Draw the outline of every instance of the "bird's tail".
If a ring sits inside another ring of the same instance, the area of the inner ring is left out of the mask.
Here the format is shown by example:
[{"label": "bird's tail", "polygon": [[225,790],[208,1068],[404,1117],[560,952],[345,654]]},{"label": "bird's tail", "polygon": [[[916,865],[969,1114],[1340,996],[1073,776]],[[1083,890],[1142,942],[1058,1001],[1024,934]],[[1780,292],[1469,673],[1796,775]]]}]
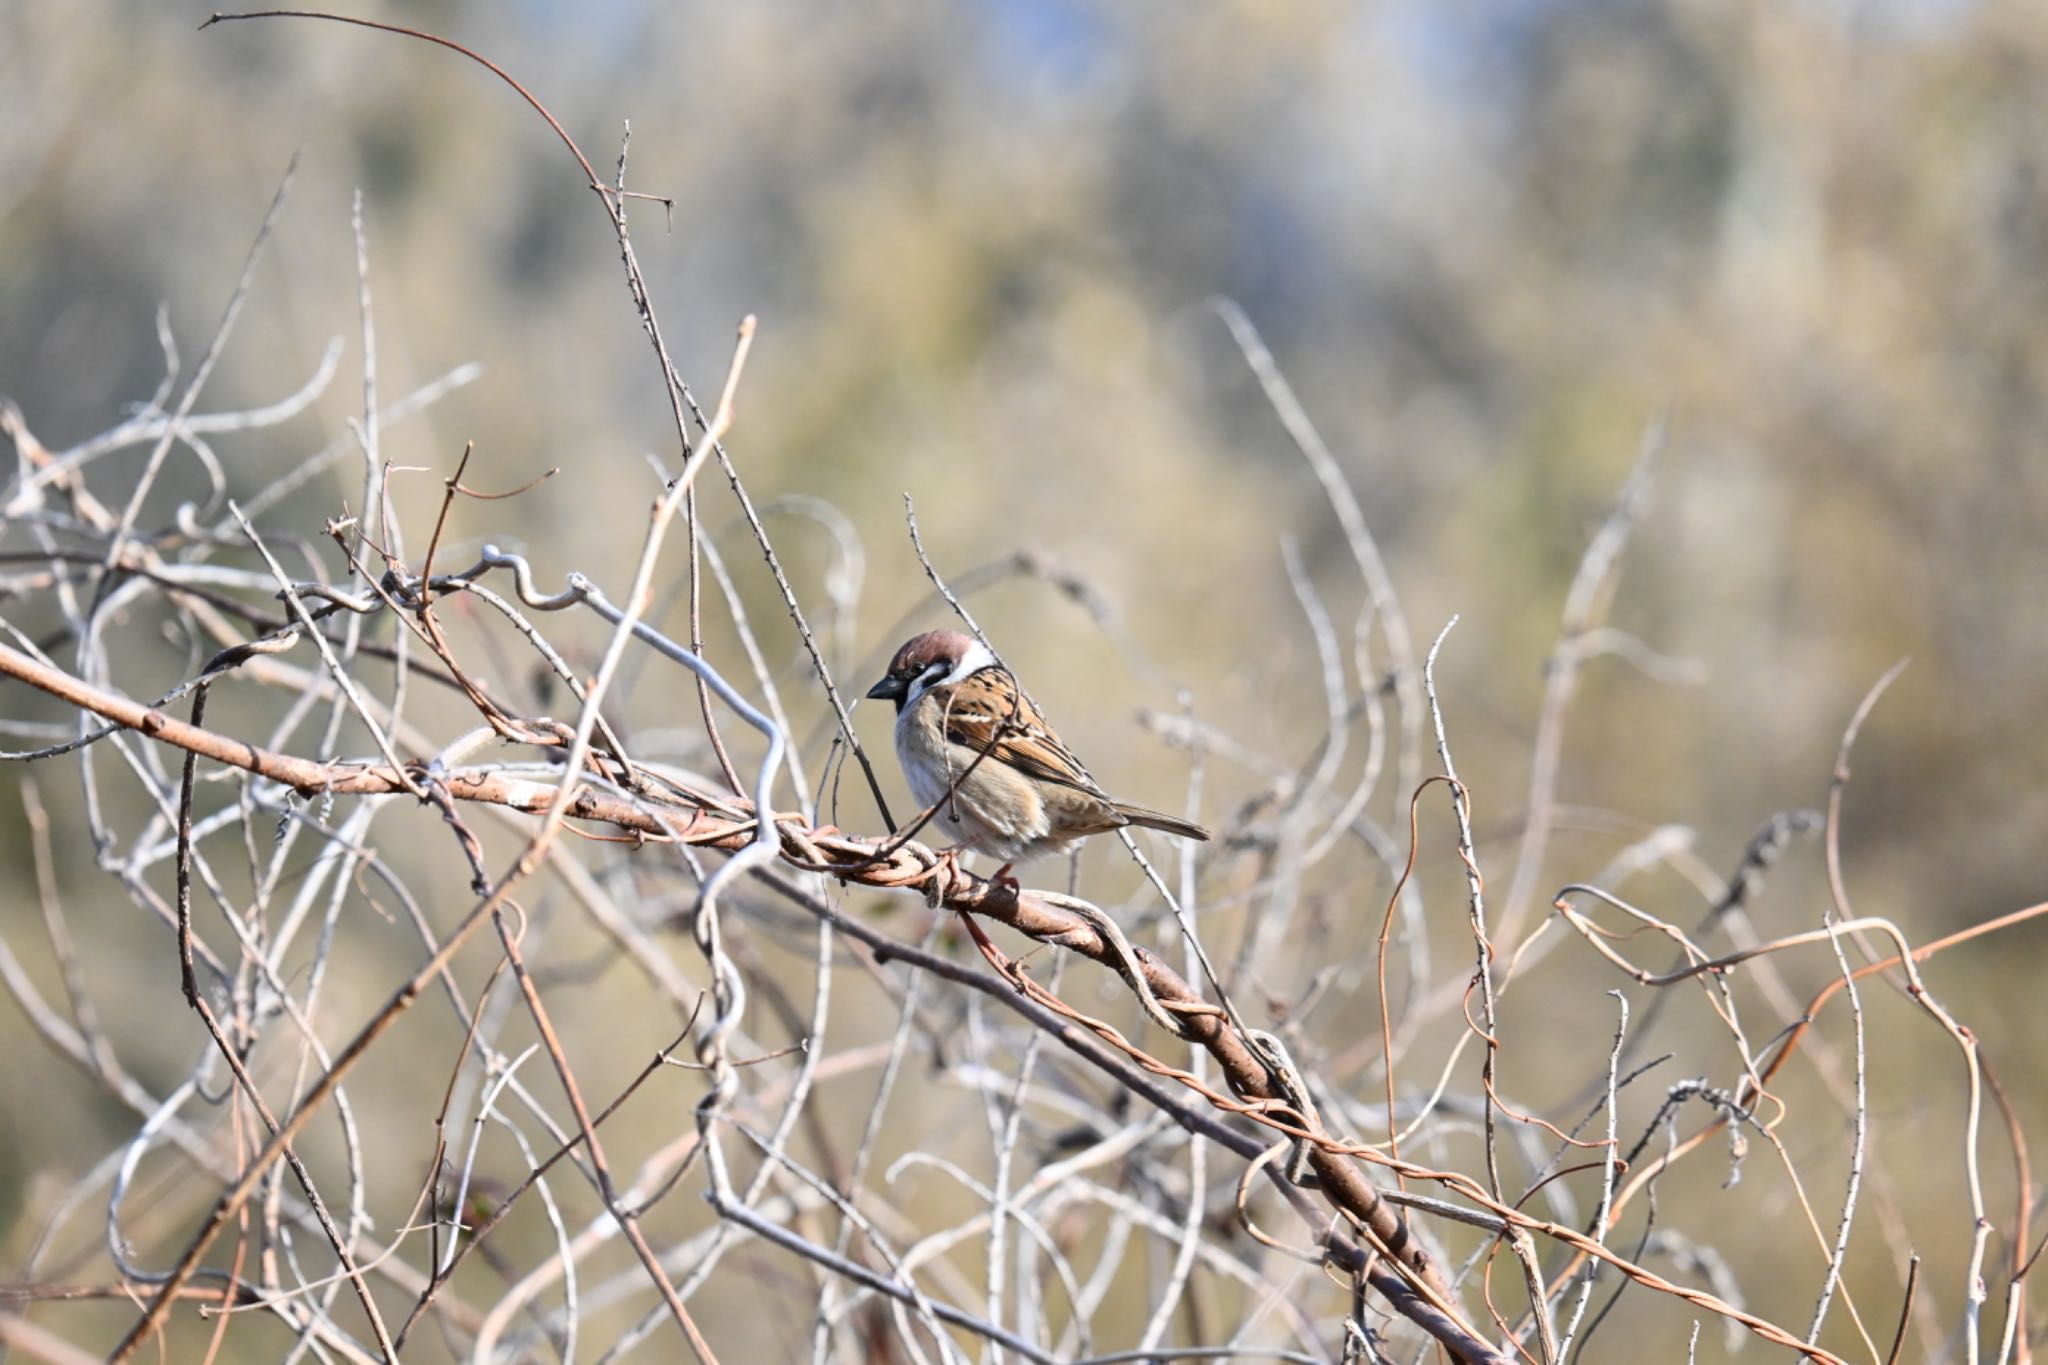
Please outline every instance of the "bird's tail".
[{"label": "bird's tail", "polygon": [[1144,808],[1118,804],[1115,810],[1130,824],[1155,829],[1184,838],[1205,842],[1211,838],[1210,832],[1198,824],[1170,815]]}]

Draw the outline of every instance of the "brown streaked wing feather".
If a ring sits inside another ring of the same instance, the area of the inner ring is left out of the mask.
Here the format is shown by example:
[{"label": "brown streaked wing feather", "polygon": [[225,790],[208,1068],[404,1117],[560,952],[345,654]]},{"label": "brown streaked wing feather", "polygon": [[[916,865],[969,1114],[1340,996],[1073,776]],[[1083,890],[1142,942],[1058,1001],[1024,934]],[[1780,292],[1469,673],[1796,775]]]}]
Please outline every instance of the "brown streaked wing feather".
[{"label": "brown streaked wing feather", "polygon": [[988,761],[1001,762],[1029,776],[1069,787],[1097,797],[1105,797],[1070,750],[1047,728],[1031,702],[1020,693],[1012,677],[1002,668],[985,668],[952,688],[944,700],[947,739],[978,754],[996,739]]}]

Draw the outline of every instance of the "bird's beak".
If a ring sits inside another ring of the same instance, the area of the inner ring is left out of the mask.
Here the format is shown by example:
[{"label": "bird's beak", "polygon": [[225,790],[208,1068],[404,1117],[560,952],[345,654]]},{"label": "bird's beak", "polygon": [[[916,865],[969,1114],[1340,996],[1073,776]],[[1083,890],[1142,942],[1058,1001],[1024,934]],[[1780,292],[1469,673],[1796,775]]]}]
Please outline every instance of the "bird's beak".
[{"label": "bird's beak", "polygon": [[892,675],[887,675],[871,687],[865,695],[870,699],[895,701],[900,705],[907,692],[907,679]]}]

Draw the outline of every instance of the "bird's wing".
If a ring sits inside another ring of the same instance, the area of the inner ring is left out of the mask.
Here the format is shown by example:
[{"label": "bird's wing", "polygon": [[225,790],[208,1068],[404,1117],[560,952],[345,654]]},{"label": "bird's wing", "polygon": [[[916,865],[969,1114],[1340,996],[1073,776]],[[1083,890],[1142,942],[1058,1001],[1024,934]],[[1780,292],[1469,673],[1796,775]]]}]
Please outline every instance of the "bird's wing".
[{"label": "bird's wing", "polygon": [[997,667],[982,669],[953,687],[943,698],[946,739],[977,754],[989,749],[988,762],[999,762],[1037,780],[1059,784],[1101,798],[1107,798],[1075,756],[1050,729],[1007,670]]}]

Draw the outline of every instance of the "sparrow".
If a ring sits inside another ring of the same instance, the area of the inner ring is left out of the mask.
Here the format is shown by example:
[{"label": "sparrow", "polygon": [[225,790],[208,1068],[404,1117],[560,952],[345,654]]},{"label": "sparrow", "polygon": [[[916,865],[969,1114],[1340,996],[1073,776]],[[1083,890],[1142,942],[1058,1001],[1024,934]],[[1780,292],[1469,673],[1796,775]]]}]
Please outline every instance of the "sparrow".
[{"label": "sparrow", "polygon": [[1014,865],[1064,848],[1078,839],[1131,825],[1157,829],[1184,838],[1206,841],[1210,832],[1194,822],[1109,798],[1046,722],[1009,671],[982,642],[958,631],[935,631],[916,636],[900,646],[886,673],[865,695],[895,703],[895,747],[912,795],[959,837],[956,846],[1005,860],[994,880],[1015,883],[1009,872]]}]

